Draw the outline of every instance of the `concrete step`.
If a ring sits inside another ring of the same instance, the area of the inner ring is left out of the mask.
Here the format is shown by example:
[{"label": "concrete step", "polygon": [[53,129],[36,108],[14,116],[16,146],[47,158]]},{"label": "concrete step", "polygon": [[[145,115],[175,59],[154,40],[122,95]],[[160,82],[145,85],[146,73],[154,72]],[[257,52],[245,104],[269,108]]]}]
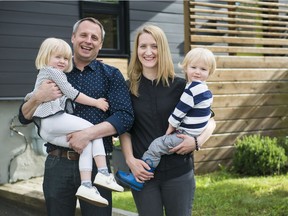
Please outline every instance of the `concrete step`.
[{"label": "concrete step", "polygon": [[[41,215],[45,215],[46,214],[46,210],[44,196],[43,197],[42,187],[43,177],[36,177],[38,178],[33,178],[28,180],[22,181],[17,182],[12,184],[8,183],[6,184],[0,185],[0,197],[4,198],[9,201],[21,204],[30,208],[36,209]],[[139,214],[131,212],[115,208],[113,208],[112,211],[112,216],[136,216]],[[81,215],[79,204],[78,202],[77,204],[76,215],[79,216]]]}]

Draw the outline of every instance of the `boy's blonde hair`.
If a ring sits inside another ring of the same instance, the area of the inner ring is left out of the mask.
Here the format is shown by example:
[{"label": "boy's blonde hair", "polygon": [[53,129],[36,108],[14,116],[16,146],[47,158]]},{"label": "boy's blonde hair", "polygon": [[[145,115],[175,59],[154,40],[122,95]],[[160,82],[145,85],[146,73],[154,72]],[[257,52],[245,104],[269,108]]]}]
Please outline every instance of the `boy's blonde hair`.
[{"label": "boy's blonde hair", "polygon": [[68,43],[65,41],[61,39],[55,38],[46,38],[42,43],[40,47],[35,61],[35,65],[38,70],[42,68],[47,67],[52,54],[56,53],[64,55],[68,60],[68,67],[66,71],[63,72],[69,72],[73,69],[72,54],[72,50]]},{"label": "boy's blonde hair", "polygon": [[130,90],[133,95],[139,96],[138,91],[140,79],[143,71],[143,67],[138,57],[138,52],[139,38],[141,34],[147,33],[151,35],[155,40],[157,45],[158,55],[158,63],[157,76],[156,80],[157,84],[161,81],[164,86],[169,86],[169,78],[174,79],[175,74],[174,67],[167,38],[165,34],[162,29],[157,26],[151,24],[147,24],[140,27],[137,32],[135,37],[133,50],[128,68],[128,78],[130,82]]},{"label": "boy's blonde hair", "polygon": [[209,50],[205,48],[194,48],[188,52],[182,62],[178,64],[185,74],[186,80],[188,80],[187,73],[186,74],[187,67],[191,64],[193,64],[199,61],[203,61],[208,67],[209,71],[209,75],[213,74],[215,72],[216,68],[216,60],[214,54]]}]

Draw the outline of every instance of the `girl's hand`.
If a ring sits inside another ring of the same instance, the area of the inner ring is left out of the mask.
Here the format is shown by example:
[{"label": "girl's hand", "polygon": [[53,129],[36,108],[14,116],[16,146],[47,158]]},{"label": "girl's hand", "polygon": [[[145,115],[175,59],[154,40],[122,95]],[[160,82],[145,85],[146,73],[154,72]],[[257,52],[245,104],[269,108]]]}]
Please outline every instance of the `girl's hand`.
[{"label": "girl's hand", "polygon": [[96,104],[95,106],[105,112],[109,109],[109,105],[106,99],[104,98],[100,98],[96,100]]}]

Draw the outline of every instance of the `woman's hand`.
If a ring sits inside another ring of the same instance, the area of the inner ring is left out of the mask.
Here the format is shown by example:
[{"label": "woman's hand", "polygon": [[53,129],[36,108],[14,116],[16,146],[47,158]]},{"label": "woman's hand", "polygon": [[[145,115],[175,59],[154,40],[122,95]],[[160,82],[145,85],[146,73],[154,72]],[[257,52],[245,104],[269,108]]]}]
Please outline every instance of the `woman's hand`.
[{"label": "woman's hand", "polygon": [[[190,153],[194,151],[195,151],[196,147],[195,139],[189,135],[179,134],[178,137],[183,139],[183,142],[169,151],[172,153],[175,153],[183,155],[186,154]],[[198,147],[202,147],[203,145],[211,136],[216,127],[216,124],[214,118],[210,118],[208,122],[207,126],[203,132],[197,137],[198,143]]]},{"label": "woman's hand", "polygon": [[174,153],[178,153],[176,154],[184,155],[193,152],[196,148],[195,142],[194,138],[188,135],[183,134],[179,134],[176,136],[184,140],[183,141],[183,142],[177,146],[171,149],[169,152]]},{"label": "woman's hand", "polygon": [[127,163],[137,182],[143,183],[145,181],[149,180],[154,177],[154,173],[148,171],[146,171],[150,169],[149,165],[142,160],[134,158],[131,158]]}]

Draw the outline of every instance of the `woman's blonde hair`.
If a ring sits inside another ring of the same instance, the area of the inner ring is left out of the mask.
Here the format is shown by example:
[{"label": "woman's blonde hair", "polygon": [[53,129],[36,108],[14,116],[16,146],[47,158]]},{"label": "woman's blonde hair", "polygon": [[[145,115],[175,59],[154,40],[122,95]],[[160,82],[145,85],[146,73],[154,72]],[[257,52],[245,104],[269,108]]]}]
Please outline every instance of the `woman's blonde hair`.
[{"label": "woman's blonde hair", "polygon": [[157,47],[158,53],[158,62],[157,77],[156,81],[157,85],[161,80],[164,86],[169,86],[169,78],[174,79],[175,74],[174,67],[167,38],[166,38],[165,34],[162,29],[157,26],[149,24],[151,25],[145,25],[139,28],[137,32],[135,37],[133,50],[132,54],[128,68],[128,78],[130,82],[130,90],[133,95],[139,96],[138,92],[139,84],[143,70],[143,67],[138,57],[137,50],[138,50],[139,40],[140,35],[146,33],[151,35],[155,39]]},{"label": "woman's blonde hair", "polygon": [[205,48],[194,48],[187,53],[182,62],[183,63],[179,63],[178,65],[182,70],[185,74],[186,79],[188,82],[188,79],[186,71],[188,66],[197,62],[202,61],[208,66],[209,71],[209,75],[213,74],[215,72],[216,68],[216,60],[214,54],[209,50]]},{"label": "woman's blonde hair", "polygon": [[42,43],[40,47],[35,61],[35,65],[38,70],[42,68],[47,67],[50,60],[52,54],[57,53],[57,54],[61,54],[67,58],[68,60],[68,67],[66,71],[63,72],[69,72],[73,69],[72,54],[72,50],[68,43],[65,41],[61,39],[55,38],[46,38]]}]

